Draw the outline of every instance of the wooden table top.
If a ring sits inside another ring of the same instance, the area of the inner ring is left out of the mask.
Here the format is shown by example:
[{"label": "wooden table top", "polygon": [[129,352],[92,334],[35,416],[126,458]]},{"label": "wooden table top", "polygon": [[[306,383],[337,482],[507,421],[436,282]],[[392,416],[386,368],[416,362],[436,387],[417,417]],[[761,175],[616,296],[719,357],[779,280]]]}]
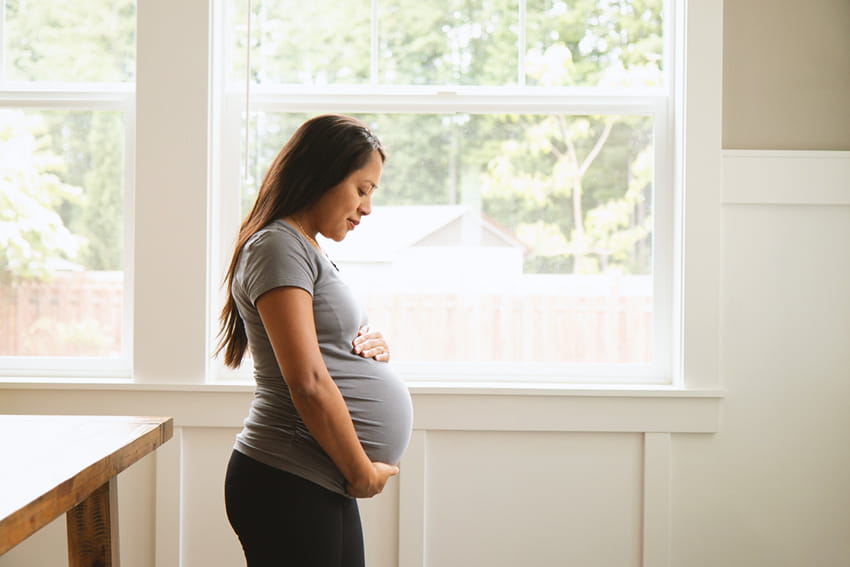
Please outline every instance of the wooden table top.
[{"label": "wooden table top", "polygon": [[0,415],[0,555],[84,500],[113,477],[170,439],[173,433],[172,417],[63,416]]}]

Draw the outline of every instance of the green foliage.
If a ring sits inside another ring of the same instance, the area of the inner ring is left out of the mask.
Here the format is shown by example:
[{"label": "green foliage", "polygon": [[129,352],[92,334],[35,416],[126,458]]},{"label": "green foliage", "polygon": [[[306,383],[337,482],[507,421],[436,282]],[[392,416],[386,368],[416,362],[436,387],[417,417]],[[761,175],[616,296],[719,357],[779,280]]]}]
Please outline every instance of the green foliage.
[{"label": "green foliage", "polygon": [[124,167],[123,160],[124,128],[122,114],[114,112],[45,111],[41,113],[48,128],[51,152],[61,157],[61,169],[54,172],[66,183],[81,188],[76,200],[62,202],[59,212],[68,228],[80,239],[81,244],[77,260],[87,270],[122,270],[123,242],[123,177]]},{"label": "green foliage", "polygon": [[[646,212],[644,195],[651,183],[651,120],[639,117],[586,117],[545,116],[521,118],[527,126],[521,137],[505,140],[498,155],[489,162],[483,200],[485,212],[506,226],[513,227],[516,235],[532,249],[532,255],[560,260],[527,260],[525,269],[549,271],[569,265],[576,273],[593,273],[613,268],[630,273],[648,273],[650,266],[646,257],[636,258],[637,249],[650,236],[651,216],[645,213],[640,220],[640,228],[633,226],[637,207]],[[640,162],[640,177],[633,175],[636,160]]]},{"label": "green foliage", "polygon": [[[4,152],[3,161],[10,164],[3,176],[11,185],[4,187],[4,216],[17,218],[21,224],[9,242],[17,243],[5,252],[6,259],[3,268],[21,276],[47,275],[51,267],[71,265],[56,262],[73,259],[76,266],[96,270],[116,270],[122,268],[123,232],[123,162],[124,130],[122,114],[114,112],[67,111],[46,110],[5,113],[2,121],[3,139],[28,157],[9,162],[13,153]],[[135,0],[80,0],[70,3],[53,0],[6,0],[3,25],[5,76],[11,80],[46,82],[69,81],[131,81],[135,74]]]},{"label": "green foliage", "polygon": [[69,2],[54,0],[5,0],[4,42],[7,78],[15,80],[54,81],[132,81],[135,73],[135,0],[76,0]]},{"label": "green foliage", "polygon": [[2,220],[10,223],[2,232],[6,259],[0,268],[19,276],[46,276],[53,268],[74,266],[91,270],[118,270],[122,268],[123,237],[123,125],[120,113],[104,112],[50,111],[28,112],[7,110],[0,113],[0,143],[4,148],[1,156],[3,189]]},{"label": "green foliage", "polygon": [[[529,86],[634,88],[662,85],[662,0],[527,0],[523,54],[525,77],[518,77],[520,56],[519,0],[379,0],[375,25],[365,0],[328,6],[326,1],[298,7],[285,0],[261,0],[255,14],[253,79],[260,83],[337,84],[373,82],[388,85],[448,85],[511,86],[523,81]],[[479,114],[383,114],[358,116],[372,126],[389,152],[377,203],[391,205],[461,203],[477,207],[524,242],[531,251],[525,265],[528,271],[594,273],[611,269],[629,273],[650,273],[653,122],[644,116],[572,116]],[[266,166],[291,132],[307,115],[268,113],[256,117],[252,188],[257,186]],[[248,19],[243,2],[231,3],[243,32]],[[253,201],[253,191],[247,190],[245,204]],[[244,51],[244,39],[233,46]],[[370,41],[376,44],[373,62]]]},{"label": "green foliage", "polygon": [[90,154],[91,163],[84,176],[83,185],[85,189],[73,226],[75,232],[87,239],[79,260],[90,270],[120,270],[123,266],[123,210],[124,206],[123,173],[123,126],[118,115],[103,112],[91,114],[91,124],[86,139],[88,148],[97,148],[102,151]]},{"label": "green foliage", "polygon": [[[255,83],[342,84],[364,83],[369,80],[370,60],[370,0],[347,0],[343,2],[332,0],[255,0],[252,5],[254,16],[251,22],[251,78]],[[245,54],[248,25],[247,2],[241,1],[230,2],[231,16],[235,24],[231,73],[245,81]]]},{"label": "green foliage", "polygon": [[662,0],[527,0],[527,79],[529,85],[596,86],[657,86],[661,84],[662,26]]},{"label": "green foliage", "polygon": [[517,22],[518,0],[435,0],[427,2],[416,0],[387,0],[379,2],[379,42],[378,63],[380,83],[419,85],[500,85],[516,84],[518,55],[517,51],[518,31]]},{"label": "green foliage", "polygon": [[63,202],[75,200],[81,192],[78,188],[65,184],[53,172],[61,167],[61,160],[44,146],[45,123],[37,117],[19,111],[1,110],[0,115],[0,273],[7,277],[46,277],[57,263],[73,260],[81,242],[68,229],[56,211]]}]

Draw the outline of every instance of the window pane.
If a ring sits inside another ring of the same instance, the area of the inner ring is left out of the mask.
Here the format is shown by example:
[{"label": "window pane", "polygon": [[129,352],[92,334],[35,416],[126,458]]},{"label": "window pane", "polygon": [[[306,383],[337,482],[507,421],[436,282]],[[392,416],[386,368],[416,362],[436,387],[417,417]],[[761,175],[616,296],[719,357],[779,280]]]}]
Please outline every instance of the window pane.
[{"label": "window pane", "polygon": [[4,54],[4,79],[25,81],[108,81],[112,82],[133,81],[135,74],[135,35],[136,5],[134,0],[77,0],[73,2],[53,0],[5,0],[5,24],[2,31]]},{"label": "window pane", "polygon": [[[371,215],[341,243],[324,243],[347,280],[359,291],[374,325],[392,339],[395,361],[472,362],[651,363],[652,337],[652,262],[653,124],[649,116],[472,115],[383,114],[358,116],[372,126],[389,152]],[[255,177],[259,180],[276,152],[305,116],[259,112],[255,117],[260,160]],[[246,204],[254,197],[246,191]]]},{"label": "window pane", "polygon": [[123,116],[117,112],[0,110],[0,356],[117,356],[121,353],[124,282],[123,268],[124,128]]},{"label": "window pane", "polygon": [[[251,37],[251,79],[259,84],[300,84],[311,85],[364,83],[369,81],[371,33],[370,20],[371,13],[370,0],[348,0],[341,2],[334,0],[255,0],[252,7],[253,17],[250,23]],[[234,77],[245,77],[245,45],[248,29],[247,1],[233,0],[230,5],[233,34],[231,68]]]},{"label": "window pane", "polygon": [[661,71],[663,50],[662,31],[663,0],[527,0],[527,30],[525,63],[527,84],[547,86],[585,86],[628,87],[659,86],[664,83]]},{"label": "window pane", "polygon": [[379,5],[379,82],[389,84],[511,85],[517,83],[518,61],[518,0],[436,0],[425,2],[418,0],[380,0]]}]

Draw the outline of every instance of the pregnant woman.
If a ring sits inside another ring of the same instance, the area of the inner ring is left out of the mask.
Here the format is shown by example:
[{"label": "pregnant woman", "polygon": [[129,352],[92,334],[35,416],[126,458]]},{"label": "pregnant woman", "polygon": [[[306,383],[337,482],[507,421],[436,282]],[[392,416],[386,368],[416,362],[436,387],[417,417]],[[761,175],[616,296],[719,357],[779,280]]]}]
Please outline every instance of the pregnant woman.
[{"label": "pregnant woman", "polygon": [[368,329],[365,315],[317,241],[317,233],[340,242],[371,211],[371,198],[379,182],[385,156],[379,141],[362,122],[346,116],[327,115],[314,118],[301,125],[275,158],[261,186],[254,207],[242,224],[226,279],[230,294],[221,315],[220,351],[227,366],[238,367],[248,348],[253,359],[256,390],[242,431],[238,434],[226,473],[225,496],[228,518],[242,545],[249,567],[280,566],[364,566],[363,536],[356,499],[380,494],[389,478],[398,473],[397,464],[408,444],[412,423],[411,399],[404,383],[390,370],[388,345],[380,333]]}]

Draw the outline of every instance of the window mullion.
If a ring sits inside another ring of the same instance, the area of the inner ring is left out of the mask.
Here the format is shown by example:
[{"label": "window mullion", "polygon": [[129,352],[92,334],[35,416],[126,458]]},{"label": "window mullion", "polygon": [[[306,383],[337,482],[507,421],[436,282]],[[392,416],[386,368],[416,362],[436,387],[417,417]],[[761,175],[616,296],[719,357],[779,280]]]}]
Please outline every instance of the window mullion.
[{"label": "window mullion", "polygon": [[526,15],[527,7],[526,0],[519,0],[518,12],[519,25],[518,46],[517,44],[518,52],[518,85],[525,86],[526,82],[525,77],[525,54],[527,49],[526,42]]},{"label": "window mullion", "polygon": [[370,21],[371,25],[370,40],[370,84],[378,84],[378,64],[379,56],[378,52],[379,46],[379,21],[378,0],[371,0],[371,16]]},{"label": "window mullion", "polygon": [[133,100],[133,84],[89,85],[80,86],[64,84],[23,83],[0,91],[0,107],[82,110],[125,110],[128,100]]},{"label": "window mullion", "polygon": [[498,94],[463,94],[456,92],[443,92],[434,94],[362,92],[302,91],[273,92],[267,90],[253,94],[252,107],[255,111],[291,112],[410,113],[554,113],[574,115],[618,114],[623,115],[652,115],[659,100],[666,100],[664,96],[588,95],[563,96],[558,94],[524,95],[514,93]]},{"label": "window mullion", "polygon": [[0,2],[0,3],[0,86],[4,85],[6,73],[5,72],[5,53],[6,13],[5,1]]}]

